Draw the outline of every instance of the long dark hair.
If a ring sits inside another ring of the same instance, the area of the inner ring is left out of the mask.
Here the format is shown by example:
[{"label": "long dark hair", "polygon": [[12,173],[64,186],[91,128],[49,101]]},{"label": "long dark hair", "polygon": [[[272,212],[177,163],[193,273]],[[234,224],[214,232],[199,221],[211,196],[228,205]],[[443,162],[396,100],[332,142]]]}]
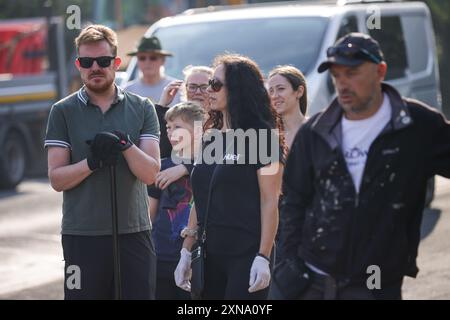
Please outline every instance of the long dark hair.
[{"label": "long dark hair", "polygon": [[[284,153],[286,149],[284,139],[282,122],[280,117],[271,105],[269,96],[264,84],[263,76],[257,64],[249,58],[238,54],[224,54],[216,57],[213,64],[214,68],[223,64],[225,75],[225,84],[228,92],[227,99],[228,124],[231,129],[279,129],[280,135],[280,143]],[[222,112],[211,111],[209,119],[205,125],[206,129],[212,128],[221,129],[223,124]]]},{"label": "long dark hair", "polygon": [[276,75],[280,75],[284,77],[291,85],[292,88],[295,92],[301,86],[303,87],[304,91],[302,96],[299,100],[299,108],[302,114],[306,116],[307,106],[307,91],[306,80],[303,74],[300,70],[293,66],[287,65],[283,65],[275,67],[269,73],[268,79]]}]

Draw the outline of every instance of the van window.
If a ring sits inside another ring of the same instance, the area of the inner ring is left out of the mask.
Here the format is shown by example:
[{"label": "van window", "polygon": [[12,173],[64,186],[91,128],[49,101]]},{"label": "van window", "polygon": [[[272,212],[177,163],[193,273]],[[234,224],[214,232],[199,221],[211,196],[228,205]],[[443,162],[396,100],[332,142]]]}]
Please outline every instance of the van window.
[{"label": "van window", "polygon": [[427,32],[427,28],[426,24],[427,20],[425,16],[405,16],[401,18],[405,27],[404,28],[408,57],[410,57],[409,64],[410,71],[413,73],[424,71],[427,67],[431,49],[430,46],[426,45],[428,42]]},{"label": "van window", "polygon": [[383,52],[388,66],[386,80],[396,79],[404,77],[408,66],[404,36],[403,30],[399,16],[383,16],[380,21],[381,25],[381,29],[373,29],[369,30],[369,34],[378,41]]},{"label": "van window", "polygon": [[353,16],[348,16],[343,18],[336,40],[344,36],[349,33],[356,32],[358,32],[357,17],[352,15]]},{"label": "van window", "polygon": [[187,65],[210,65],[214,57],[220,53],[229,52],[242,54],[254,59],[265,74],[278,64],[290,64],[300,69],[306,74],[311,70],[319,56],[319,51],[328,22],[328,18],[320,17],[300,17],[292,18],[253,19],[186,24],[163,28],[156,30],[155,35],[159,37],[165,49],[172,52],[174,57],[167,59],[165,65],[166,73],[172,76],[182,78],[182,69]]}]

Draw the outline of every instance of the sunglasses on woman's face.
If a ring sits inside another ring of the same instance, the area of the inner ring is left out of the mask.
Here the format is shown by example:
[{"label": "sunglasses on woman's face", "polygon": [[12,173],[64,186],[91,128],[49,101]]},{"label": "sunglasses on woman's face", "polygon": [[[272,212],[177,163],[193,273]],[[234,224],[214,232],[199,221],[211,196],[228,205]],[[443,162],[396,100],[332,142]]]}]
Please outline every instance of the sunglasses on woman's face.
[{"label": "sunglasses on woman's face", "polygon": [[222,88],[224,85],[221,81],[216,78],[211,78],[208,83],[210,88],[215,92],[219,92]]},{"label": "sunglasses on woman's face", "polygon": [[79,63],[82,68],[91,68],[95,60],[97,62],[98,66],[102,68],[106,68],[110,66],[112,61],[117,57],[107,56],[102,56],[100,57],[93,58],[91,57],[79,57],[76,59],[80,62]]}]

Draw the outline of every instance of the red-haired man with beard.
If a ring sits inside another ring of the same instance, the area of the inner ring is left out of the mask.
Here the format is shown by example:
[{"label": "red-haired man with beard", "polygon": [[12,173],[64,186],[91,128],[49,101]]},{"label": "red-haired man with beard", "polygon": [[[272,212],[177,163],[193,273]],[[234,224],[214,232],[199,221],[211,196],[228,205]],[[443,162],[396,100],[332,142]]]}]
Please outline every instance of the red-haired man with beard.
[{"label": "red-haired man with beard", "polygon": [[[85,85],[77,92],[56,103],[52,108],[49,117],[45,143],[48,153],[48,173],[52,187],[58,192],[63,191],[62,243],[65,263],[65,299],[110,299],[114,297],[111,203],[110,194],[110,180],[108,166],[115,165],[117,178],[117,204],[122,286],[122,298],[127,299],[154,299],[156,259],[150,233],[151,225],[148,215],[146,184],[152,184],[160,168],[159,145],[159,126],[154,107],[149,100],[121,90],[114,84],[115,74],[122,60],[117,56],[117,36],[111,29],[100,25],[92,25],[83,29],[75,41],[78,56],[75,62]],[[79,283],[71,283],[71,270],[80,270]]]}]

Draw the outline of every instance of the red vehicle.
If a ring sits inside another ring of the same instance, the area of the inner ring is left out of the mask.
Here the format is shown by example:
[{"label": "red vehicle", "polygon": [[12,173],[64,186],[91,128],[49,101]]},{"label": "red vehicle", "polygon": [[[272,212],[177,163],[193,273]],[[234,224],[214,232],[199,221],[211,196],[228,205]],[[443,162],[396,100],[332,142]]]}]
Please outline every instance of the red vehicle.
[{"label": "red vehicle", "polygon": [[45,70],[45,62],[47,39],[47,26],[44,20],[39,20],[22,22],[18,22],[12,21],[0,24],[0,74],[24,75],[31,74],[42,74]]},{"label": "red vehicle", "polygon": [[67,81],[63,31],[63,20],[58,18],[41,19],[4,20],[0,22],[0,165],[0,188],[13,188],[22,180],[27,173],[45,172],[46,161],[43,143],[47,118],[51,105],[61,97],[67,95]]}]

